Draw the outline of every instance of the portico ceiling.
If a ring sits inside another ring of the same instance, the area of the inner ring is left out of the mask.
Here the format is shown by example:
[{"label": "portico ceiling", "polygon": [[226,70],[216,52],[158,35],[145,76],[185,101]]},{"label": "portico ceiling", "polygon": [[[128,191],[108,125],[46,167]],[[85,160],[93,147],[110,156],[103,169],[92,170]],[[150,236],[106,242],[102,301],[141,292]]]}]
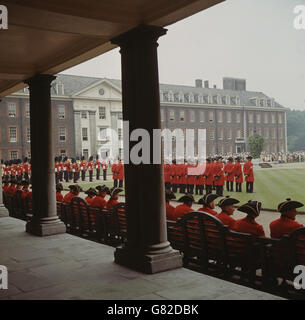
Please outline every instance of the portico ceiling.
[{"label": "portico ceiling", "polygon": [[8,10],[8,30],[0,29],[0,98],[25,87],[22,81],[38,73],[55,74],[108,51],[116,47],[110,43],[110,39],[125,32],[141,23],[162,26],[166,26],[219,3],[225,0],[85,0],[4,0],[0,0],[0,4],[6,6]]}]

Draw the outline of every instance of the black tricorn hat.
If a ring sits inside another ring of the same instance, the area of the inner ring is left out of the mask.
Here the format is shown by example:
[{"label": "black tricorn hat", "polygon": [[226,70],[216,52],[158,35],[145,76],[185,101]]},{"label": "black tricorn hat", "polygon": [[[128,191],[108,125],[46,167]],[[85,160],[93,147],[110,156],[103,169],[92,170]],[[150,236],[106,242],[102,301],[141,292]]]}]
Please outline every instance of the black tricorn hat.
[{"label": "black tricorn hat", "polygon": [[166,200],[169,200],[176,199],[176,197],[173,191],[172,191],[168,189],[166,190],[165,191],[165,196]]},{"label": "black tricorn hat", "polygon": [[75,191],[80,192],[82,191],[82,189],[79,185],[75,184],[76,185],[71,185],[68,187],[71,191]]},{"label": "black tricorn hat", "polygon": [[255,216],[255,217],[259,215],[261,209],[262,203],[257,201],[253,201],[249,200],[248,202],[240,206],[237,210],[248,214],[249,215]]},{"label": "black tricorn hat", "polygon": [[123,189],[119,188],[112,188],[110,191],[110,193],[111,197],[123,191]]},{"label": "black tricorn hat", "polygon": [[213,201],[220,196],[216,194],[207,194],[205,195],[201,198],[199,199],[198,204],[205,205],[207,205]]},{"label": "black tricorn hat", "polygon": [[93,188],[89,188],[88,190],[84,192],[85,194],[90,195],[97,195],[97,193],[95,189]]},{"label": "black tricorn hat", "polygon": [[193,195],[189,194],[187,194],[183,196],[177,201],[185,203],[188,202],[193,202],[195,201]]},{"label": "black tricorn hat", "polygon": [[59,191],[57,192],[62,191],[63,191],[63,185],[61,183],[57,183],[56,186],[56,191]]},{"label": "black tricorn hat", "polygon": [[224,206],[236,204],[240,202],[240,201],[234,198],[229,197],[231,196],[226,196],[226,197],[220,200],[218,204],[219,207],[224,207]]},{"label": "black tricorn hat", "polygon": [[109,188],[105,185],[100,185],[94,188],[96,189],[100,192],[107,192],[105,193],[110,194],[110,192]]},{"label": "black tricorn hat", "polygon": [[290,198],[287,198],[286,201],[283,202],[278,205],[278,211],[282,213],[293,209],[299,208],[304,206],[304,204],[300,202],[291,200]]}]

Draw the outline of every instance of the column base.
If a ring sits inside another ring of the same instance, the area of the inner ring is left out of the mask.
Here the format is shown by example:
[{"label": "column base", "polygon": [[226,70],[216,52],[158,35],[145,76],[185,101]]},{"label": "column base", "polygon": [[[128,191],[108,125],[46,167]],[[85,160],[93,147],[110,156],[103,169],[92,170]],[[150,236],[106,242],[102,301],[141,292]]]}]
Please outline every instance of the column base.
[{"label": "column base", "polygon": [[26,231],[27,232],[34,235],[41,236],[47,236],[59,234],[66,233],[66,227],[64,223],[59,219],[57,218],[52,221],[48,221],[47,223],[43,220],[34,220],[34,219],[26,223]]},{"label": "column base", "polygon": [[144,273],[151,274],[170,270],[183,267],[181,254],[176,250],[172,249],[165,253],[155,254],[144,254],[137,249],[136,249],[121,246],[116,248],[114,255],[116,263],[127,267]]},{"label": "column base", "polygon": [[0,204],[0,218],[3,217],[7,217],[9,216],[9,212],[6,207],[2,204]]}]

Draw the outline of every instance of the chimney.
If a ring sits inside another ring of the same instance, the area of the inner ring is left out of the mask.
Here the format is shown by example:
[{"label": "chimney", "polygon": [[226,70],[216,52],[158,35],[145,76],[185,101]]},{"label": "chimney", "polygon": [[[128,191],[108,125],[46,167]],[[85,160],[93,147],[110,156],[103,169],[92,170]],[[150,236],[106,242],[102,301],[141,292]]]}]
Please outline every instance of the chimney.
[{"label": "chimney", "polygon": [[206,80],[204,82],[204,88],[209,88],[209,82],[210,81]]},{"label": "chimney", "polygon": [[195,82],[195,87],[200,88],[202,88],[202,80],[200,79],[196,79]]}]

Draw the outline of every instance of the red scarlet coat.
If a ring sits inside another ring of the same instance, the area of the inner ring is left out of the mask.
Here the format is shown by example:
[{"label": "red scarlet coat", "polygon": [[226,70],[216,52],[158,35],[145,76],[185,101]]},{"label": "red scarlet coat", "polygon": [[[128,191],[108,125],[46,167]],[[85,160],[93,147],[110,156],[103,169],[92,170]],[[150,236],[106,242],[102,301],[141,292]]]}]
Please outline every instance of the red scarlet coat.
[{"label": "red scarlet coat", "polygon": [[87,166],[89,171],[92,171],[93,169],[93,162],[91,161],[89,161]]},{"label": "red scarlet coat", "polygon": [[56,192],[56,201],[59,202],[63,202],[64,201],[64,197],[63,196],[60,192]]},{"label": "red scarlet coat", "polygon": [[178,205],[175,209],[174,217],[173,221],[175,221],[179,218],[180,218],[185,214],[189,212],[195,211],[192,208],[184,204],[180,204],[182,205]]},{"label": "red scarlet coat", "polygon": [[234,165],[234,170],[235,182],[238,183],[243,183],[243,176],[241,164],[238,162],[237,161]]},{"label": "red scarlet coat", "polygon": [[123,164],[119,161],[116,168],[117,173],[119,181],[120,180],[124,180],[124,168]]},{"label": "red scarlet coat", "polygon": [[303,225],[294,220],[288,218],[284,216],[281,216],[280,218],[270,223],[270,234],[271,238],[276,238],[281,239],[284,235],[288,235],[297,229],[303,227]]},{"label": "red scarlet coat", "polygon": [[224,225],[230,227],[228,228],[233,229],[236,221],[235,220],[235,219],[230,216],[226,213],[222,211],[222,212],[217,214],[216,216]]},{"label": "red scarlet coat", "polygon": [[231,162],[227,162],[224,166],[224,173],[226,174],[225,179],[227,181],[234,181],[234,164]]},{"label": "red scarlet coat", "polygon": [[164,164],[164,182],[170,182],[171,178],[170,180],[170,169],[171,169],[169,164]]},{"label": "red scarlet coat", "polygon": [[247,161],[244,165],[243,167],[243,171],[245,176],[245,181],[248,182],[254,182],[254,178],[253,165],[251,161]]},{"label": "red scarlet coat", "polygon": [[68,193],[64,196],[63,202],[66,203],[70,203],[72,199],[72,198],[76,197],[76,195],[70,192]]},{"label": "red scarlet coat", "polygon": [[90,206],[94,208],[96,208],[105,209],[107,205],[107,201],[102,197],[98,195],[99,196],[94,197],[93,201],[92,201]]},{"label": "red scarlet coat", "polygon": [[[214,168],[214,185],[217,186],[223,186],[224,184],[224,177],[223,164],[221,163],[215,163]],[[217,178],[218,177],[220,178]]]},{"label": "red scarlet coat", "polygon": [[198,211],[202,211],[213,215],[216,216],[218,214],[217,211],[214,210],[209,207],[205,206],[202,207],[198,209]]},{"label": "red scarlet coat", "polygon": [[175,207],[174,207],[167,202],[166,203],[166,214],[167,220],[175,221],[176,220],[175,213]]},{"label": "red scarlet coat", "polygon": [[111,199],[107,202],[106,209],[109,210],[111,209],[120,202],[116,201],[118,200]]},{"label": "red scarlet coat", "polygon": [[213,170],[212,163],[208,163],[207,162],[206,167],[204,174],[206,176],[205,180],[205,184],[208,185],[212,185],[213,183]]},{"label": "red scarlet coat", "polygon": [[254,236],[258,237],[262,236],[263,238],[265,235],[265,233],[263,227],[254,220],[247,217],[245,217],[245,218],[237,220],[232,230],[243,233],[248,233]]},{"label": "red scarlet coat", "polygon": [[170,170],[169,168],[170,177],[170,181],[172,184],[176,183],[175,180],[175,176],[176,172],[175,168],[175,164],[171,163],[173,164],[170,164]]},{"label": "red scarlet coat", "polygon": [[91,206],[92,202],[94,198],[95,197],[92,198],[89,196],[88,195],[85,199],[85,201],[89,204],[87,205]]}]

